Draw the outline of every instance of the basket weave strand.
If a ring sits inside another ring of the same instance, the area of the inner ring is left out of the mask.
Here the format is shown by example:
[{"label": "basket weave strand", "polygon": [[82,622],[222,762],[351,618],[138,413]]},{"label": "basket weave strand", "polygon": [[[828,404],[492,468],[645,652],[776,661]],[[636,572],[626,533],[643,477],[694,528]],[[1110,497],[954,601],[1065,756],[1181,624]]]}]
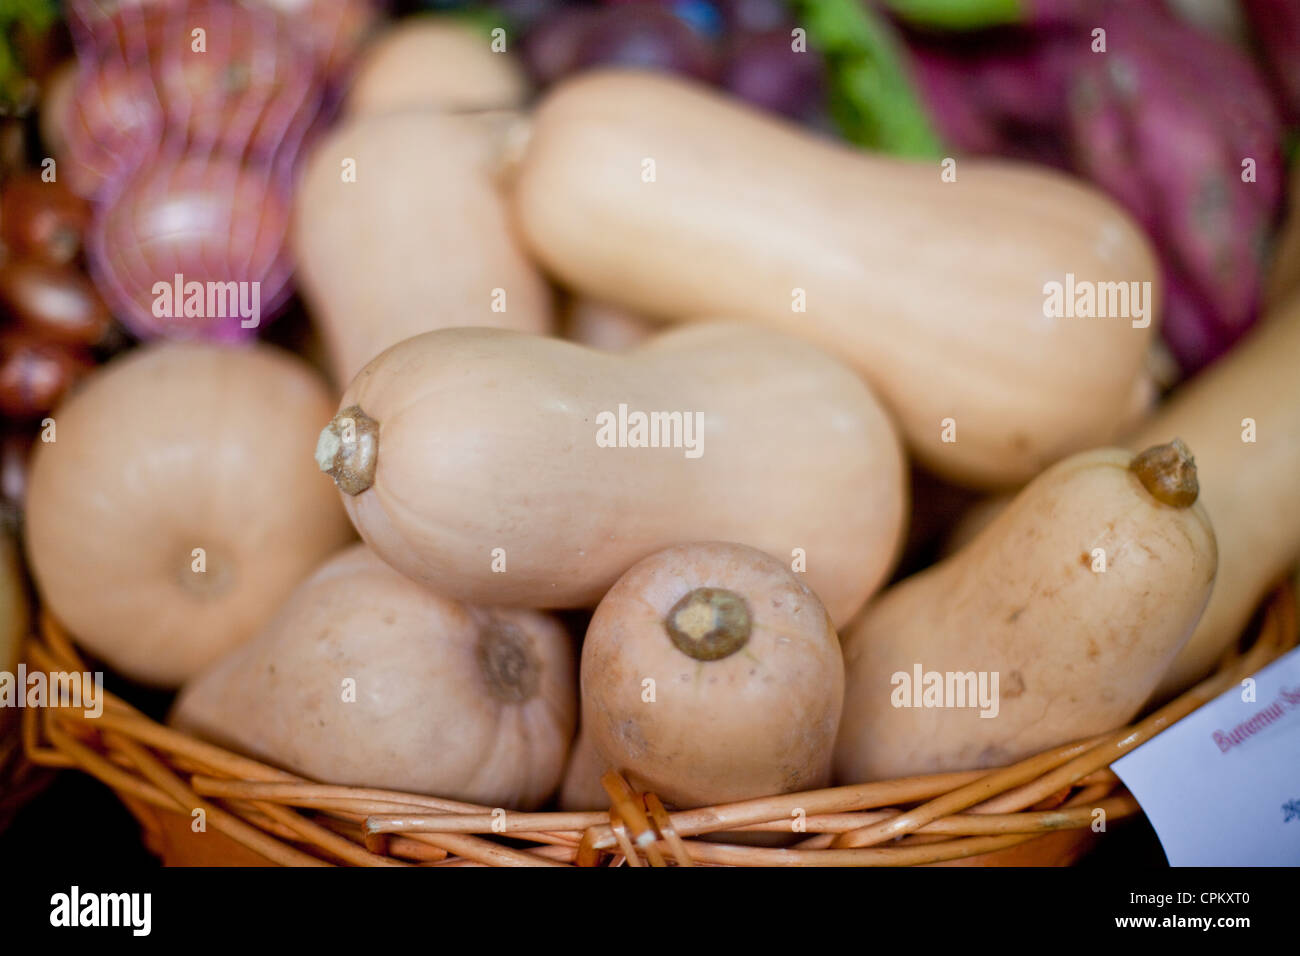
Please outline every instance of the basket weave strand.
[{"label": "basket weave strand", "polygon": [[[28,766],[82,769],[112,788],[143,822],[146,838],[170,862],[263,862],[281,865],[553,866],[557,865],[910,866],[978,859],[987,863],[1038,840],[1090,838],[1097,808],[1112,822],[1140,814],[1139,807],[1108,765],[1297,644],[1297,613],[1294,592],[1284,585],[1269,600],[1257,638],[1247,651],[1227,653],[1216,674],[1128,727],[1044,752],[1003,768],[929,775],[773,796],[699,809],[671,811],[653,794],[638,792],[616,771],[602,779],[611,800],[610,811],[517,813],[433,796],[317,783],[180,733],[151,720],[119,697],[106,693],[100,718],[71,707],[26,708],[20,737]],[[47,612],[23,651],[30,671],[86,670],[69,636]],[[724,842],[727,834],[793,834],[792,846],[773,847]],[[201,809],[206,828],[195,833],[190,824]]]}]

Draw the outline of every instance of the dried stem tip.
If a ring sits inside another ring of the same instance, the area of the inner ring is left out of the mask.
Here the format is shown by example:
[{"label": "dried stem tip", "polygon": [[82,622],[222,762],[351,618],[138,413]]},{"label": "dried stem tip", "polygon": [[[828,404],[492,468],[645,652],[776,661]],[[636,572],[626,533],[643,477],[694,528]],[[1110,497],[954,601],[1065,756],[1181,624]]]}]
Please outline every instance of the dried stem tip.
[{"label": "dried stem tip", "polygon": [[749,609],[743,597],[729,590],[705,587],[692,590],[679,601],[666,616],[665,627],[675,646],[684,653],[697,660],[710,661],[724,658],[741,649],[747,642],[751,633],[751,621]]},{"label": "dried stem tip", "polygon": [[319,436],[315,457],[320,469],[333,477],[337,487],[346,494],[355,496],[370,488],[373,482],[376,465],[379,423],[370,417],[356,404],[340,411]]},{"label": "dried stem tip", "polygon": [[1133,458],[1130,467],[1149,493],[1162,503],[1180,508],[1190,507],[1198,499],[1199,487],[1195,462],[1187,446],[1180,439],[1176,438],[1169,443],[1150,447]]}]

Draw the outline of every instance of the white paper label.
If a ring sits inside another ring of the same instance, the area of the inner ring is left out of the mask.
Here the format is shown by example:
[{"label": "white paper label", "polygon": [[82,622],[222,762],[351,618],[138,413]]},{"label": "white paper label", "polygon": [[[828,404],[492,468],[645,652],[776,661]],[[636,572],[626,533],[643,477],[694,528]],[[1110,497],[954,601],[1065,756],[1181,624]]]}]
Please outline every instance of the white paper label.
[{"label": "white paper label", "polygon": [[1111,765],[1141,805],[1161,841],[1171,866],[1300,866],[1300,651],[1298,647]]}]

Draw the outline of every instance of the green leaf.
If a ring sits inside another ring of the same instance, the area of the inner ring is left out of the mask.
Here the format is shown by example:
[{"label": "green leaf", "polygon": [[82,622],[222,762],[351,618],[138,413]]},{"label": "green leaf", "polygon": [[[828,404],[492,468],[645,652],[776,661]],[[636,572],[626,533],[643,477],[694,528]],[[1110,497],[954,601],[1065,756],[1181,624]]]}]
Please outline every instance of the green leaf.
[{"label": "green leaf", "polygon": [[935,158],[943,156],[942,142],[920,100],[909,74],[906,51],[890,24],[861,0],[790,0],[799,23],[806,30],[810,46],[818,51],[827,62],[831,113],[845,138],[860,145],[904,156]]},{"label": "green leaf", "polygon": [[16,51],[15,44],[15,34],[19,27],[31,35],[38,36],[49,30],[58,19],[58,10],[54,0],[0,0],[0,115],[10,114],[19,110],[25,105],[23,101],[30,84]]},{"label": "green leaf", "polygon": [[506,30],[509,45],[513,40],[508,19],[496,8],[481,6],[471,6],[440,13],[427,14],[428,17],[462,22],[481,33],[486,37],[490,37],[492,30],[499,28]]},{"label": "green leaf", "polygon": [[888,9],[902,19],[918,25],[955,30],[970,30],[1021,23],[1025,19],[1026,7],[1024,0],[884,0]]},{"label": "green leaf", "polygon": [[50,28],[59,18],[58,4],[53,0],[5,0],[0,17],[11,23],[21,23],[33,32],[40,33]]}]

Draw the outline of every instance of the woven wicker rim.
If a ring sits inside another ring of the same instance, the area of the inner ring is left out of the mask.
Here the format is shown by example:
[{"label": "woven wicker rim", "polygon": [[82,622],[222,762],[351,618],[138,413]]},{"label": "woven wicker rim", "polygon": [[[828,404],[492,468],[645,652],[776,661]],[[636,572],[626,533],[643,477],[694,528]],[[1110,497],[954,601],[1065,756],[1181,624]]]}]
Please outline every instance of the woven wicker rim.
[{"label": "woven wicker rim", "polygon": [[[1280,586],[1268,601],[1258,637],[1246,652],[1228,651],[1214,675],[1130,726],[1052,749],[1003,768],[922,776],[789,794],[671,813],[654,794],[636,792],[622,775],[611,771],[601,780],[613,801],[610,811],[522,813],[404,792],[319,784],[198,740],[153,721],[116,696],[105,693],[102,716],[93,719],[71,706],[24,709],[21,739],[28,761],[41,767],[82,769],[127,799],[188,818],[201,807],[208,826],[272,862],[284,865],[721,865],[902,866],[940,863],[1002,850],[1056,832],[1090,829],[1099,808],[1110,823],[1141,812],[1109,765],[1297,644],[1297,608],[1292,587]],[[86,669],[69,636],[46,612],[23,650],[29,669],[76,672]],[[721,832],[802,833],[791,848],[776,848],[716,842]]]}]

